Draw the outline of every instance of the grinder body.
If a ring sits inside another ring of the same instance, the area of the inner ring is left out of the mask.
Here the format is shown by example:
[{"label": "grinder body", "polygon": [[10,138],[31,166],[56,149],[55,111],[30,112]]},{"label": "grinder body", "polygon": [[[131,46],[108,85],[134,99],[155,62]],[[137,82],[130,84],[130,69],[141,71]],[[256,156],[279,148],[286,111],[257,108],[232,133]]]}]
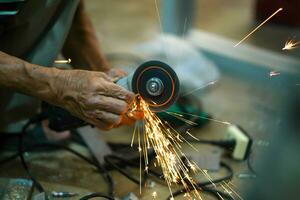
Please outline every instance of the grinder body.
[{"label": "grinder body", "polygon": [[[158,61],[148,61],[139,66],[135,71],[129,74],[129,75],[118,80],[116,83],[127,90],[139,95],[147,102],[149,106],[152,111],[157,112],[165,110],[171,106],[176,100],[178,96],[179,92],[179,81],[177,76],[173,69],[165,63]],[[49,128],[56,131],[61,131],[73,129],[83,126],[87,125],[87,123],[80,119],[73,116],[67,111],[61,108],[45,104],[43,110],[45,110],[49,120]]]}]

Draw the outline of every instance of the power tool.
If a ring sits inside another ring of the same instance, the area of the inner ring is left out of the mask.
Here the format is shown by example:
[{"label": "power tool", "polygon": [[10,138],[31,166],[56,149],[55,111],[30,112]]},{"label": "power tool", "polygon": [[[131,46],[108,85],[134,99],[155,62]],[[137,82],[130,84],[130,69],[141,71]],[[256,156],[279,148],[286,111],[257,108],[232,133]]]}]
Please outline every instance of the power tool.
[{"label": "power tool", "polygon": [[[176,74],[172,68],[167,64],[161,61],[151,60],[153,61],[148,61],[142,64],[134,71],[127,76],[120,79],[115,83],[121,86],[128,90],[140,95],[149,105],[150,109],[154,112],[159,112],[167,109],[176,101],[179,94],[179,80]],[[52,130],[59,131],[69,130],[84,126],[88,124],[80,119],[73,116],[67,111],[61,108],[54,106],[44,105],[42,109],[46,111],[47,118],[49,119],[49,126]]]}]

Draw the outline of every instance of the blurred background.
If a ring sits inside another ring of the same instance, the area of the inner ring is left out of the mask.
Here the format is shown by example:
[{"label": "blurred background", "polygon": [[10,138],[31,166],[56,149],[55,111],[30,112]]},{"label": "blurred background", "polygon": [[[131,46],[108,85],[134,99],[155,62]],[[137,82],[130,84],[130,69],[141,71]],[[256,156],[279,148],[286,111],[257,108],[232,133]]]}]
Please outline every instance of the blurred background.
[{"label": "blurred background", "polygon": [[[154,0],[145,0],[141,1],[131,0],[124,1],[120,0],[90,0],[86,2],[87,9],[93,21],[102,45],[104,51],[108,52],[118,50],[125,50],[140,42],[151,39],[152,37],[160,32],[160,27]],[[195,28],[232,39],[239,40],[258,24],[256,18],[257,0],[194,0],[195,7],[193,24]],[[285,54],[286,52],[281,51],[282,46],[288,38],[292,38],[300,34],[296,23],[289,25],[282,22],[281,27],[272,23],[267,24],[252,37],[247,40],[246,43]],[[264,13],[265,18],[276,10],[290,1],[259,1],[266,5],[264,12],[260,9],[261,13]],[[291,21],[299,21],[299,17],[294,16],[295,12],[289,14]],[[297,1],[291,1],[289,9],[298,6]],[[288,55],[299,55],[299,51],[291,51]],[[158,1],[158,6],[161,6],[160,1]]]}]

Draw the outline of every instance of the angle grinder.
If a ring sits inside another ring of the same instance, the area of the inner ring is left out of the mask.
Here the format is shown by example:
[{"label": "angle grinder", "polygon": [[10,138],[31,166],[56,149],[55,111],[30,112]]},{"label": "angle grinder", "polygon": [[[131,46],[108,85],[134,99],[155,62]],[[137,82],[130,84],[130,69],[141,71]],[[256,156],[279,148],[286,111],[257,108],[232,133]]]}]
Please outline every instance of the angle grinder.
[{"label": "angle grinder", "polygon": [[[173,69],[168,65],[160,61],[152,60],[154,61],[148,61],[139,66],[138,68],[127,76],[120,79],[115,83],[121,86],[128,90],[140,95],[148,104],[150,108],[153,112],[159,112],[168,109],[176,101],[179,94],[179,81],[177,76]],[[74,117],[70,113],[63,109],[58,107],[48,105],[42,110],[46,110],[46,114],[49,121],[49,126],[52,130],[59,131],[69,130],[72,129],[87,125],[87,123],[78,118]]]}]

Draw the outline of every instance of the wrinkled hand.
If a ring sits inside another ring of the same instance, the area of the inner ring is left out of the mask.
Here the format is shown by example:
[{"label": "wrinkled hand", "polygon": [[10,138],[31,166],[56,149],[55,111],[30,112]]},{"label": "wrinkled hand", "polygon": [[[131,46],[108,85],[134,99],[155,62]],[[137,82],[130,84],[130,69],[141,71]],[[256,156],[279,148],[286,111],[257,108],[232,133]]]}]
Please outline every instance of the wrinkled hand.
[{"label": "wrinkled hand", "polygon": [[111,77],[114,82],[121,78],[126,76],[127,75],[126,72],[121,69],[117,68],[112,68],[106,72],[109,77]]},{"label": "wrinkled hand", "polygon": [[103,129],[107,130],[122,124],[122,117],[127,110],[129,105],[133,99],[134,94],[117,85],[113,82],[112,78],[105,74],[106,73],[80,70],[60,70],[52,84],[52,89],[56,91],[57,101],[58,105],[68,110],[72,114],[91,124]]}]

